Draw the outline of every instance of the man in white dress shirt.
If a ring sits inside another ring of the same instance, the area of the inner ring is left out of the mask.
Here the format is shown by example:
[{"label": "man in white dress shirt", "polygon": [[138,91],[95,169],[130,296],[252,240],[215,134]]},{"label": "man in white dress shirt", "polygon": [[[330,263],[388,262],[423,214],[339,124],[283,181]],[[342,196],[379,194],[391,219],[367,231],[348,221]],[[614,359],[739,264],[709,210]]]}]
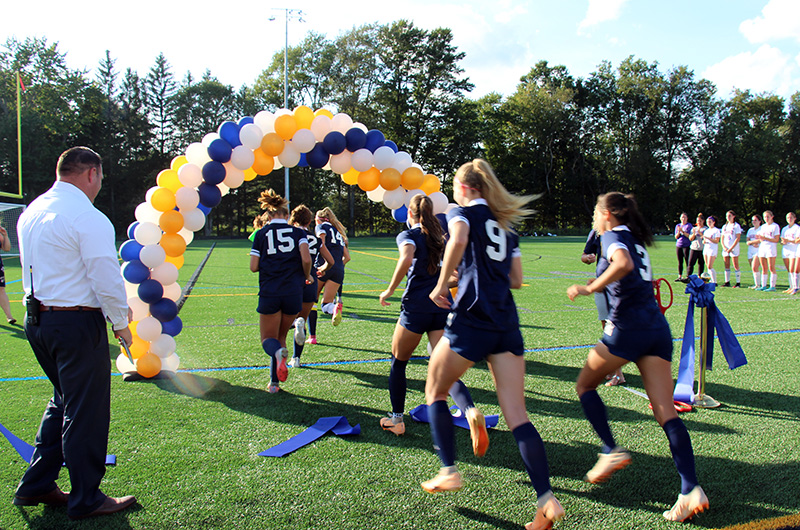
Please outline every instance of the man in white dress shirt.
[{"label": "man in white dress shirt", "polygon": [[[104,475],[110,419],[110,355],[106,322],[111,322],[115,337],[122,337],[130,343],[129,312],[124,284],[119,271],[113,227],[108,218],[92,205],[101,188],[103,175],[100,155],[85,147],[74,147],[64,152],[57,162],[55,184],[30,204],[19,218],[18,229],[24,288],[28,302],[25,331],[35,356],[54,387],[54,395],[46,407],[35,442],[33,457],[15,493],[13,504],[27,506],[42,504],[66,505],[68,517],[76,519],[118,512],[136,503],[134,496],[111,498],[102,493],[98,487]],[[55,483],[63,462],[67,465],[72,489],[67,495]]]}]

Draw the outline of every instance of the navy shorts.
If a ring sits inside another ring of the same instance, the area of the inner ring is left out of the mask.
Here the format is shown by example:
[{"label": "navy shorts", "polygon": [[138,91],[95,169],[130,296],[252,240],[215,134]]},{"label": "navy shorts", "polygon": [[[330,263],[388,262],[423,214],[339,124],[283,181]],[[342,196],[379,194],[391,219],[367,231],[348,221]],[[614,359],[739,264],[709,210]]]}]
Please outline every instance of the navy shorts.
[{"label": "navy shorts", "polygon": [[319,282],[331,281],[341,285],[344,279],[344,266],[335,266],[327,270],[323,276],[319,277]]},{"label": "navy shorts", "polygon": [[416,334],[421,334],[433,331],[442,330],[445,328],[448,315],[448,312],[430,313],[409,312],[401,308],[401,310],[398,322],[402,327]]},{"label": "navy shorts", "polygon": [[318,281],[315,275],[313,277],[314,281],[310,284],[304,284],[302,296],[302,303],[312,303],[318,301]]},{"label": "navy shorts", "polygon": [[661,326],[651,329],[642,329],[638,328],[628,329],[621,329],[608,322],[602,337],[601,342],[607,346],[611,354],[633,362],[646,355],[656,356],[672,362],[673,342],[670,329],[666,322]]},{"label": "navy shorts", "polygon": [[524,353],[524,345],[521,332],[518,327],[501,331],[497,330],[480,329],[461,322],[455,313],[450,313],[444,335],[449,340],[451,349],[463,357],[475,363],[485,359],[488,355],[507,352],[521,357]]},{"label": "navy shorts", "polygon": [[269,315],[281,312],[286,315],[297,314],[302,310],[302,293],[298,292],[291,295],[269,296],[259,296],[259,300],[257,310],[259,314]]}]

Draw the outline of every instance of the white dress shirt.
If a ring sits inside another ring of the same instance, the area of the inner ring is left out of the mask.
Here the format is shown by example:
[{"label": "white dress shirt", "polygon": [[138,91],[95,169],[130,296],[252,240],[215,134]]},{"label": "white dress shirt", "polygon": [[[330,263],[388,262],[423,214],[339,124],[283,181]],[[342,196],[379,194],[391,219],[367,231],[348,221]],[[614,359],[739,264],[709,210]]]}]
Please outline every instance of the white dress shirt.
[{"label": "white dress shirt", "polygon": [[35,298],[45,305],[70,307],[77,306],[99,307],[116,330],[127,327],[128,307],[126,293],[117,258],[114,228],[106,216],[95,208],[84,192],[71,183],[57,181],[50,189],[32,202],[19,217],[18,228],[23,285],[27,295],[33,287]]}]

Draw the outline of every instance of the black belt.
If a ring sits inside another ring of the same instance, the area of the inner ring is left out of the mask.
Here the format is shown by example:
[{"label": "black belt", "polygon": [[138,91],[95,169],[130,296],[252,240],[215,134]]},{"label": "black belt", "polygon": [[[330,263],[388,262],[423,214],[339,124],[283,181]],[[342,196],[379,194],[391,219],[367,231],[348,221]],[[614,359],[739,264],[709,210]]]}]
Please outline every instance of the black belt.
[{"label": "black belt", "polygon": [[49,306],[42,304],[40,306],[40,311],[47,311],[51,312],[56,311],[101,311],[101,308],[92,307],[86,306],[72,306],[68,307],[60,306]]}]

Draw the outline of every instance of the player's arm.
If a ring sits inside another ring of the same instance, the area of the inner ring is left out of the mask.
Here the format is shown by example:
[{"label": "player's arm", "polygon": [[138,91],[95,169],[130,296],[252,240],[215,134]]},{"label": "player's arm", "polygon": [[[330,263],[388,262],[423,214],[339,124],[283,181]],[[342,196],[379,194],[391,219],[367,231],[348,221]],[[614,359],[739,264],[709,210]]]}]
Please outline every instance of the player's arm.
[{"label": "player's arm", "polygon": [[438,281],[436,286],[429,296],[439,307],[450,308],[448,281],[462,259],[468,243],[469,237],[469,226],[465,220],[457,219],[449,224],[450,232],[450,237],[445,248],[443,262]]},{"label": "player's arm", "polygon": [[[301,258],[301,261],[305,278],[313,281],[313,278],[310,278],[311,264],[312,264],[308,244],[307,242],[299,244],[299,250]],[[252,268],[252,261],[251,266]]]},{"label": "player's arm", "polygon": [[514,289],[518,289],[522,287],[523,281],[523,272],[522,267],[521,254],[512,258],[510,271],[509,275],[510,279],[510,288]]},{"label": "player's arm", "polygon": [[582,285],[576,284],[569,287],[567,291],[570,300],[574,300],[577,296],[582,295],[586,296],[601,291],[610,284],[621,279],[634,269],[634,263],[628,251],[623,247],[617,247],[609,258],[609,267],[598,277],[593,281],[587,285]]},{"label": "player's arm", "polygon": [[381,305],[386,306],[391,305],[385,300],[392,295],[406,275],[413,261],[415,246],[412,244],[402,244],[399,249],[400,255],[391,279],[388,288],[379,295]]}]

